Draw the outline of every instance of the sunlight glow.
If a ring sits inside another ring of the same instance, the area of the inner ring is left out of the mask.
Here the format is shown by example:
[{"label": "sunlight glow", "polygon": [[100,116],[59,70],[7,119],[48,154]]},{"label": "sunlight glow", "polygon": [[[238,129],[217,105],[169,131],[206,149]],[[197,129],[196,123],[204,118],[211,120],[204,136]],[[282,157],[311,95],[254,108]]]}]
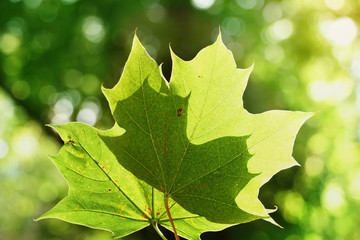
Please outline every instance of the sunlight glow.
[{"label": "sunlight glow", "polygon": [[355,175],[351,177],[351,182],[349,186],[349,192],[352,198],[356,200],[360,200],[360,172],[359,172],[355,174]]},{"label": "sunlight glow", "polygon": [[18,37],[14,35],[9,33],[6,33],[0,36],[0,49],[3,53],[7,54],[11,54],[16,51],[19,47],[21,42],[19,38]]},{"label": "sunlight glow", "polygon": [[277,40],[284,40],[288,38],[292,35],[293,31],[293,23],[288,19],[280,19],[273,24],[272,28],[272,32]]},{"label": "sunlight glow", "polygon": [[215,0],[191,0],[192,5],[196,8],[201,9],[207,9],[209,8],[214,4]]},{"label": "sunlight glow", "polygon": [[7,144],[4,140],[0,139],[0,159],[5,157],[8,153],[9,149]]},{"label": "sunlight glow", "polygon": [[54,115],[51,120],[52,123],[55,124],[60,124],[64,123],[69,122],[71,116],[73,112],[73,105],[71,101],[68,98],[64,97],[62,98],[60,98],[55,104],[53,109],[54,111]]},{"label": "sunlight glow", "polygon": [[12,144],[13,149],[21,149],[21,151],[16,151],[16,154],[21,157],[19,158],[17,159],[31,159],[32,156],[36,154],[38,150],[39,144],[37,137],[33,136],[31,132],[30,131],[28,132],[26,131],[18,136],[17,135]]},{"label": "sunlight glow", "polygon": [[352,82],[345,79],[341,80],[339,80],[331,82],[329,82],[321,80],[315,81],[311,83],[309,91],[310,92],[310,96],[314,101],[319,102],[326,100],[333,100],[338,101],[343,100],[350,95],[352,91],[352,87],[351,83]]},{"label": "sunlight glow", "polygon": [[335,184],[330,184],[329,187],[326,188],[322,195],[322,202],[325,208],[326,208],[331,211],[335,211],[339,209],[345,202],[345,199],[344,192],[341,187],[334,183]]},{"label": "sunlight glow", "polygon": [[78,114],[76,119],[78,122],[82,122],[88,124],[92,126],[94,126],[97,121],[100,114],[100,110],[101,110],[99,105],[93,102],[89,101],[83,104],[81,109]]},{"label": "sunlight glow", "polygon": [[348,17],[342,17],[335,20],[326,20],[320,23],[320,28],[321,32],[326,39],[332,44],[338,46],[344,46],[348,45],[352,43],[356,37],[358,32],[358,29],[356,25],[352,19]]},{"label": "sunlight glow", "polygon": [[345,0],[325,0],[325,3],[328,8],[332,10],[337,10],[341,9],[344,5]]}]

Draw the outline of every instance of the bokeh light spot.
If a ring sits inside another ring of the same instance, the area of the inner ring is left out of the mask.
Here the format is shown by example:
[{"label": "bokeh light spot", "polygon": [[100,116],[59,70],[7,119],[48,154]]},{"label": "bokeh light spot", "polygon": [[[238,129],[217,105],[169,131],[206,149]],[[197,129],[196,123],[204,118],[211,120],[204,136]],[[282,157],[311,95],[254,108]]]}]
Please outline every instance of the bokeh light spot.
[{"label": "bokeh light spot", "polygon": [[16,99],[23,100],[25,99],[30,95],[31,91],[30,85],[25,81],[18,80],[20,81],[17,81],[12,85],[11,90],[12,94]]},{"label": "bokeh light spot", "polygon": [[308,150],[314,154],[321,155],[325,153],[328,150],[330,142],[329,143],[329,138],[325,137],[323,134],[317,133],[318,134],[313,134],[311,137],[308,141],[307,146]]},{"label": "bokeh light spot", "polygon": [[96,114],[92,109],[88,108],[84,108],[79,111],[79,112],[76,119],[78,122],[82,122],[92,126],[95,124],[97,119]]},{"label": "bokeh light spot", "polygon": [[83,80],[82,73],[79,71],[75,69],[70,69],[66,71],[64,75],[64,82],[67,87],[72,88],[76,88],[80,86],[83,82]]},{"label": "bokeh light spot", "polygon": [[307,158],[305,165],[305,170],[307,175],[313,177],[317,176],[323,171],[324,165],[323,160],[322,162],[321,158],[315,156],[311,156]]},{"label": "bokeh light spot", "polygon": [[277,40],[284,40],[288,38],[292,35],[293,31],[293,23],[288,19],[280,19],[275,22],[272,27],[272,32]]},{"label": "bokeh light spot", "polygon": [[237,4],[244,9],[253,9],[257,4],[257,0],[237,0]]},{"label": "bokeh light spot", "polygon": [[231,42],[228,44],[228,48],[233,52],[234,58],[238,60],[242,58],[244,55],[244,50],[245,52],[243,45],[238,42]]},{"label": "bokeh light spot", "polygon": [[71,116],[73,112],[73,105],[71,100],[65,96],[63,96],[56,102],[53,109],[54,111],[54,115],[51,120],[52,123],[56,124],[60,124],[64,123],[69,122]]},{"label": "bokeh light spot", "polygon": [[166,15],[166,10],[162,5],[158,4],[155,4],[151,6],[148,11],[147,14],[148,19],[152,22],[157,23],[161,22],[165,19]]},{"label": "bokeh light spot", "polygon": [[105,31],[104,29],[102,20],[100,18],[93,16],[88,16],[90,17],[86,17],[83,23],[82,30],[85,37],[91,42],[98,43],[103,40],[103,39],[105,35]]},{"label": "bokeh light spot", "polygon": [[345,201],[344,191],[343,190],[339,184],[335,183],[330,183],[329,185],[324,191],[322,195],[322,202],[323,206],[331,212],[335,212],[341,208],[344,205]]},{"label": "bokeh light spot", "polygon": [[43,0],[23,0],[24,5],[29,9],[35,9],[37,8],[41,5],[42,1]]},{"label": "bokeh light spot", "polygon": [[303,239],[306,240],[324,240],[324,239],[321,235],[314,233],[307,233]]},{"label": "bokeh light spot", "polygon": [[201,9],[207,9],[209,8],[214,4],[215,0],[191,0],[192,5],[196,8]]},{"label": "bokeh light spot", "polygon": [[59,5],[58,1],[45,1],[39,10],[39,16],[43,22],[49,23],[55,20],[58,14]]},{"label": "bokeh light spot", "polygon": [[357,51],[355,54],[356,58],[354,58],[351,64],[351,68],[350,66],[352,72],[354,76],[360,80],[360,51]]},{"label": "bokeh light spot", "polygon": [[7,54],[11,54],[16,51],[19,47],[21,42],[19,38],[18,37],[14,35],[9,33],[4,33],[6,34],[1,35],[0,40],[0,49],[3,53]]},{"label": "bokeh light spot", "polygon": [[351,180],[349,187],[349,192],[352,198],[356,200],[360,200],[360,172],[358,172],[351,177],[350,182]]},{"label": "bokeh light spot", "polygon": [[61,2],[65,5],[71,5],[79,1],[77,0],[61,0]]},{"label": "bokeh light spot", "polygon": [[264,7],[262,14],[263,12],[263,17],[265,21],[270,22],[276,21],[282,17],[282,9],[279,3],[272,2],[268,4]]},{"label": "bokeh light spot", "polygon": [[283,48],[279,45],[270,45],[266,47],[264,54],[265,54],[265,58],[270,62],[275,63],[279,63],[284,57],[284,52]]},{"label": "bokeh light spot", "polygon": [[8,154],[9,148],[7,144],[4,140],[0,139],[0,159],[5,157]]},{"label": "bokeh light spot", "polygon": [[98,94],[99,92],[100,87],[101,83],[97,76],[90,74],[86,74],[88,75],[84,75],[83,78],[84,82],[86,82],[86,84],[82,84],[81,87],[82,92],[90,96],[93,95]]},{"label": "bokeh light spot", "polygon": [[50,103],[49,102],[49,99],[51,95],[53,95],[57,91],[55,87],[52,85],[46,85],[42,87],[41,88],[39,91],[39,96],[38,94],[40,101],[46,104]]},{"label": "bokeh light spot", "polygon": [[243,34],[245,31],[246,27],[245,23],[242,19],[234,17],[229,17],[225,18],[221,25],[222,29],[227,33],[238,36]]},{"label": "bokeh light spot", "polygon": [[92,126],[95,125],[100,113],[100,107],[97,103],[90,101],[88,101],[83,104],[81,109],[78,114],[76,119],[78,122],[82,122],[88,124]]},{"label": "bokeh light spot", "polygon": [[321,80],[319,80],[311,83],[310,88],[310,96],[313,100],[318,102],[322,101],[326,99],[330,96],[331,92],[331,88],[330,84],[325,81]]},{"label": "bokeh light spot", "polygon": [[39,144],[38,141],[37,137],[30,135],[34,133],[24,131],[24,133],[17,136],[15,138],[12,144],[13,149],[17,149],[16,154],[20,157],[17,159],[30,159],[37,153]]},{"label": "bokeh light spot", "polygon": [[331,100],[338,101],[343,100],[349,96],[351,94],[352,90],[352,83],[350,79],[342,79],[331,82],[324,81],[322,80],[318,80],[311,83],[310,88],[310,96],[314,101],[319,102],[326,100]]},{"label": "bokeh light spot", "polygon": [[289,222],[295,223],[298,222],[305,213],[305,203],[303,198],[299,193],[295,192],[289,192],[285,194],[284,203],[284,208],[283,210],[285,219]]},{"label": "bokeh light spot", "polygon": [[343,0],[325,0],[325,3],[328,8],[332,10],[338,10],[342,8],[344,4],[345,1]]},{"label": "bokeh light spot", "polygon": [[358,32],[358,29],[356,25],[352,19],[348,17],[342,17],[335,20],[326,20],[320,23],[320,28],[321,32],[326,39],[332,44],[338,46],[344,46],[348,45],[352,43],[356,37]]}]

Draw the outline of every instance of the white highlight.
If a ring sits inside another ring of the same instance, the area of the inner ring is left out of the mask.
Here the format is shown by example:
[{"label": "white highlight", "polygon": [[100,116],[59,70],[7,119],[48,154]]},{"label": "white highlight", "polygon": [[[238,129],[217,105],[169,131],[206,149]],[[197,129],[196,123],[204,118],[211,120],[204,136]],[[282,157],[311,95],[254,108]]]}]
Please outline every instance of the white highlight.
[{"label": "white highlight", "polygon": [[325,3],[328,8],[332,10],[337,10],[341,9],[344,5],[345,1],[343,0],[325,0]]},{"label": "white highlight", "polygon": [[71,101],[69,99],[65,98],[60,98],[55,104],[53,109],[54,111],[54,115],[52,118],[51,122],[54,124],[60,124],[64,123],[69,122],[71,116],[73,112],[73,105]]},{"label": "white highlight", "polygon": [[330,184],[330,186],[326,188],[322,195],[322,202],[325,208],[326,208],[331,211],[335,211],[341,207],[345,202],[345,199],[344,192],[340,186],[337,185],[339,184]]},{"label": "white highlight", "polygon": [[320,28],[321,32],[326,39],[333,45],[340,46],[344,46],[348,45],[352,43],[356,37],[358,32],[358,29],[356,25],[352,19],[348,17],[342,17],[335,20],[327,20],[320,23]]},{"label": "white highlight", "polygon": [[319,102],[326,100],[333,100],[338,101],[343,100],[350,95],[352,90],[352,86],[349,81],[343,80],[339,80],[331,82],[323,81],[324,80],[319,80],[311,83],[309,91],[310,92],[310,96],[314,101]]},{"label": "white highlight", "polygon": [[277,40],[284,40],[288,38],[292,35],[293,31],[293,23],[288,19],[280,19],[273,24],[272,28],[272,32]]},{"label": "white highlight", "polygon": [[92,126],[94,126],[97,121],[100,114],[100,108],[96,103],[92,102],[85,102],[82,106],[82,107],[78,114],[76,119],[78,122],[82,122]]},{"label": "white highlight", "polygon": [[5,157],[8,153],[9,149],[7,144],[4,140],[0,139],[0,159]]},{"label": "white highlight", "polygon": [[214,4],[215,0],[191,0],[192,5],[196,8],[201,9],[207,9],[209,8]]}]

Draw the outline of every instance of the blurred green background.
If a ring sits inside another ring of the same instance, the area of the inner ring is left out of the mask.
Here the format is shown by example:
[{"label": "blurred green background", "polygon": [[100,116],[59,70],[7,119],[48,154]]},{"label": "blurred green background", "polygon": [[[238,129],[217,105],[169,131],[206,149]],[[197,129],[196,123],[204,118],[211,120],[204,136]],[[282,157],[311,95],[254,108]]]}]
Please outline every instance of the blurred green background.
[{"label": "blurred green background", "polygon": [[[150,54],[159,63],[163,62],[164,75],[169,79],[171,72],[169,41],[176,54],[186,60],[192,59],[199,50],[213,42],[221,25],[224,42],[234,54],[238,67],[245,68],[255,64],[244,98],[245,108],[254,113],[275,109],[310,111],[320,111],[300,131],[294,147],[294,156],[301,165],[281,172],[260,189],[260,198],[267,208],[278,206],[279,210],[271,216],[285,229],[278,228],[264,221],[258,221],[229,228],[220,232],[203,234],[202,239],[283,239],[287,240],[360,239],[360,150],[359,146],[360,80],[360,2],[356,0],[231,0],[1,0],[0,5],[0,230],[0,240],[64,239],[89,240],[100,240],[111,239],[110,233],[70,224],[55,219],[36,222],[32,220],[49,209],[67,194],[67,184],[46,154],[56,154],[61,146],[60,138],[43,124],[81,121],[102,129],[112,127],[112,119],[105,99],[100,90],[100,86],[111,87],[118,81],[129,52],[135,28],[140,39]],[[123,239],[159,239],[150,227]],[[164,230],[171,239],[174,235]]]}]

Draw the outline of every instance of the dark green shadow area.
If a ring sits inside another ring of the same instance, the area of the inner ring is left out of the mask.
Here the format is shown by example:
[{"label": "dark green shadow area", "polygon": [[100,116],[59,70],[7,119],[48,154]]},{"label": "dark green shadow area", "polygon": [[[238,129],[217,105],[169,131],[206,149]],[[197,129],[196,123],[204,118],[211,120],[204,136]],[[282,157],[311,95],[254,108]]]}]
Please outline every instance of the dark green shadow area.
[{"label": "dark green shadow area", "polygon": [[117,136],[107,133],[100,136],[107,146],[114,154],[121,165],[131,172],[137,177],[163,192],[169,195],[188,211],[205,217],[211,221],[225,223],[240,223],[262,218],[242,211],[235,203],[235,199],[239,193],[256,174],[248,173],[247,164],[252,155],[248,151],[246,142],[249,136],[218,138],[200,145],[195,145],[190,142],[186,132],[188,102],[189,96],[185,98],[173,95],[169,90],[159,92],[153,89],[146,80],[135,93],[126,99],[119,101],[113,115],[118,125],[126,131],[123,135]]}]

